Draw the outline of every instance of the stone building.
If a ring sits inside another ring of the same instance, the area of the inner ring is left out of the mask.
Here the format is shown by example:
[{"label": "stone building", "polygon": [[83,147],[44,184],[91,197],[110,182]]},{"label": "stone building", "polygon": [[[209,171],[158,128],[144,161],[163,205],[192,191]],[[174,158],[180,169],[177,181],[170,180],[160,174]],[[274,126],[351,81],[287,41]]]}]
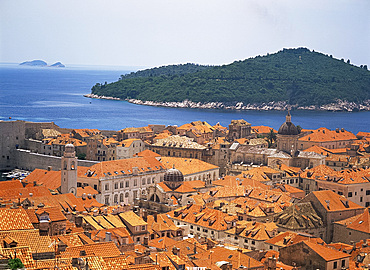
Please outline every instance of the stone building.
[{"label": "stone building", "polygon": [[240,120],[232,120],[230,125],[229,126],[229,131],[227,136],[227,140],[229,141],[233,141],[240,138],[246,138],[251,135],[251,124],[242,119]]}]

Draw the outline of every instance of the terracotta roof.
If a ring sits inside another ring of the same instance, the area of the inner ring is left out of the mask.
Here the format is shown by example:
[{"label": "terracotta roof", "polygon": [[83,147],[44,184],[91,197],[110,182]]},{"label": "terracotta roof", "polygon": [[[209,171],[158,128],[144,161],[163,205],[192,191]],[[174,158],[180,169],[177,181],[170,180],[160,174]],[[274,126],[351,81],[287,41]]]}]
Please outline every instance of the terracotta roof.
[{"label": "terracotta roof", "polygon": [[144,127],[132,127],[126,128],[121,130],[120,132],[125,133],[131,133],[136,132],[140,133],[153,132],[153,131],[150,127],[146,126]]},{"label": "terracotta roof", "polygon": [[33,260],[32,253],[29,247],[26,247],[22,246],[24,247],[4,248],[0,250],[0,255],[10,259],[11,258],[19,258],[23,264],[25,269],[26,268],[33,269],[34,266],[35,268],[35,261]]},{"label": "terracotta roof", "polygon": [[33,183],[35,180],[38,185],[42,185],[52,190],[54,190],[61,186],[61,171],[51,171],[40,169],[36,169],[30,173],[23,181],[24,182]]},{"label": "terracotta roof", "polygon": [[258,187],[266,189],[268,189],[268,186],[253,178],[245,178],[241,176],[228,176],[230,175],[226,176],[221,179],[213,181],[212,184],[215,185],[220,186],[235,187],[240,185],[251,188]]},{"label": "terracotta roof", "polygon": [[119,216],[130,225],[133,226],[142,226],[147,225],[147,221],[146,223],[142,218],[137,215],[132,211],[126,211],[128,212],[120,213]]},{"label": "terracotta roof", "polygon": [[43,214],[43,213],[47,213],[51,222],[66,221],[67,219],[61,211],[59,207],[55,207],[45,206],[47,207],[37,208],[31,208],[25,209],[32,223],[39,223],[39,216]]},{"label": "terracotta roof", "polygon": [[155,232],[159,233],[165,231],[171,231],[175,232],[175,235],[173,235],[175,238],[176,234],[176,231],[180,229],[180,228],[176,226],[170,218],[165,214],[158,214],[156,220],[157,220],[156,222],[154,216],[150,215],[148,215],[147,219],[148,227],[148,231],[151,232]]},{"label": "terracotta roof", "polygon": [[[316,197],[324,209],[329,212],[342,211],[343,211],[350,209],[361,209],[365,208],[361,206],[349,200],[348,200],[344,197],[330,190],[322,190],[320,191],[314,191],[313,190],[312,195]],[[326,202],[328,201],[329,203]]]},{"label": "terracotta roof", "polygon": [[300,242],[305,240],[317,243],[323,243],[325,242],[321,239],[308,234],[294,232],[292,231],[285,231],[287,232],[282,232],[276,236],[270,239],[265,241],[267,244],[271,244],[279,247],[283,247]]},{"label": "terracotta roof", "polygon": [[65,252],[60,253],[62,258],[68,257],[66,258],[73,257],[83,257],[80,255],[80,251],[85,251],[87,257],[88,256],[108,257],[112,257],[119,256],[121,253],[117,247],[114,242],[101,242],[103,243],[98,243],[88,244],[81,246],[67,247]]},{"label": "terracotta roof", "polygon": [[140,152],[134,155],[134,156],[143,157],[160,157],[160,155],[150,150],[146,149],[146,150]]},{"label": "terracotta roof", "polygon": [[363,183],[368,183],[370,180],[370,169],[348,169],[340,171],[336,171],[325,165],[320,165],[305,171],[300,174],[300,177],[308,179],[314,179],[318,181],[330,181],[345,185]]},{"label": "terracotta roof", "polygon": [[[82,141],[75,138],[70,137],[69,134],[61,134],[61,135],[54,139],[47,140],[47,145],[63,145],[72,144],[76,147],[85,146],[87,145],[87,143]],[[46,141],[45,139],[44,141]]]},{"label": "terracotta roof", "polygon": [[203,172],[210,170],[218,169],[219,167],[209,163],[202,161],[198,159],[187,158],[173,157],[161,157],[160,160],[162,164],[166,169],[170,169],[174,167],[182,172],[183,175],[185,176],[198,173]]},{"label": "terracotta roof", "polygon": [[9,181],[0,181],[0,192],[1,190],[18,189],[23,188],[23,186],[21,182],[22,181],[16,180],[13,180]]},{"label": "terracotta roof", "polygon": [[318,244],[313,242],[307,241],[303,241],[303,243],[309,247],[321,257],[325,260],[327,261],[331,261],[341,259],[350,257],[350,255],[333,249],[325,246],[321,244]]},{"label": "terracotta roof", "polygon": [[245,238],[252,239],[259,241],[265,241],[273,237],[277,231],[278,228],[275,223],[271,222],[264,223],[260,222],[250,221],[239,221],[236,226],[224,232],[226,233],[240,236]]},{"label": "terracotta roof", "polygon": [[95,195],[99,193],[99,192],[92,187],[90,186],[87,186],[83,187],[77,187],[77,190],[76,197],[82,197],[83,195],[84,194],[89,195],[87,194]]},{"label": "terracotta roof", "polygon": [[104,257],[103,259],[106,265],[107,269],[112,270],[120,270],[125,269],[128,267],[128,263],[125,257],[123,256],[118,256],[114,257]]},{"label": "terracotta roof", "polygon": [[207,207],[203,208],[202,206],[198,205],[188,205],[175,210],[168,213],[168,215],[172,218],[176,220],[182,220],[182,221],[216,230],[220,230],[223,231],[228,229],[231,225],[231,221],[238,219],[229,215],[218,210],[212,209]]},{"label": "terracotta roof", "polygon": [[308,148],[304,150],[301,151],[306,152],[314,152],[318,154],[325,155],[330,154],[329,149],[315,145],[313,146]]},{"label": "terracotta roof", "polygon": [[363,232],[370,234],[370,217],[369,210],[366,208],[363,213],[349,218],[347,219],[336,222],[336,223],[341,224],[345,226],[349,229],[350,229]]},{"label": "terracotta roof", "polygon": [[250,269],[257,268],[263,268],[263,264],[247,255],[240,252],[236,250],[232,250],[221,247],[216,247],[201,253],[194,255],[195,259],[194,263],[199,266],[210,266],[208,262],[215,264],[218,262],[224,261],[232,263],[234,269],[238,269],[241,265],[245,266],[249,266]]},{"label": "terracotta roof", "polygon": [[21,208],[17,209],[0,209],[0,231],[19,230],[21,230],[34,229],[34,228],[29,218],[25,209]]},{"label": "terracotta roof", "polygon": [[278,133],[276,132],[278,131],[270,127],[266,126],[252,126],[251,128],[253,132],[257,133],[258,134],[270,133],[271,128],[272,129],[274,133]]},{"label": "terracotta roof", "polygon": [[96,179],[109,177],[113,177],[119,175],[131,175],[134,167],[138,167],[139,173],[146,172],[151,172],[163,170],[163,166],[156,158],[152,157],[137,157],[135,158],[123,159],[119,160],[105,161],[95,164],[90,167],[78,167],[78,177],[83,177]]},{"label": "terracotta roof", "polygon": [[172,250],[173,247],[175,247],[179,249],[180,250],[180,254],[181,256],[185,256],[190,254],[194,254],[194,247],[198,253],[201,253],[206,251],[208,246],[200,244],[196,239],[192,238],[188,238],[180,241],[176,241],[178,242],[172,246],[168,247],[167,250]]},{"label": "terracotta roof", "polygon": [[151,247],[155,247],[155,248],[163,250],[171,246],[175,245],[178,241],[175,240],[171,238],[164,236],[166,237],[157,238],[150,240],[148,245]]},{"label": "terracotta roof", "polygon": [[96,242],[104,242],[106,238],[106,233],[110,231],[112,240],[115,240],[115,242],[119,243],[120,240],[118,239],[125,238],[129,241],[125,243],[128,244],[132,244],[133,242],[133,240],[129,232],[126,228],[122,227],[118,228],[116,228],[100,230],[94,230],[90,231],[91,235],[91,239]]},{"label": "terracotta roof", "polygon": [[[32,253],[36,253],[37,252],[41,253],[48,252],[54,252],[54,247],[51,246],[52,241],[50,237],[48,236],[40,236],[39,230],[35,229],[31,229],[27,230],[20,230],[4,231],[0,231],[0,239],[2,239],[6,237],[10,237],[15,240],[17,241],[17,245],[20,246],[25,246],[30,247]],[[3,241],[0,241],[0,246],[3,247]]]},{"label": "terracotta roof", "polygon": [[153,142],[152,146],[169,147],[176,148],[195,149],[205,149],[206,147],[195,142],[194,142],[192,138],[186,137],[184,136],[174,135],[163,139],[158,139],[154,144]]},{"label": "terracotta roof", "polygon": [[343,129],[338,131],[334,130],[330,130],[326,128],[319,128],[312,133],[300,138],[299,137],[299,141],[321,142],[341,141],[356,140],[357,138],[354,134],[350,132]]},{"label": "terracotta roof", "polygon": [[356,137],[361,138],[361,137],[370,138],[370,132],[358,132],[356,135]]}]

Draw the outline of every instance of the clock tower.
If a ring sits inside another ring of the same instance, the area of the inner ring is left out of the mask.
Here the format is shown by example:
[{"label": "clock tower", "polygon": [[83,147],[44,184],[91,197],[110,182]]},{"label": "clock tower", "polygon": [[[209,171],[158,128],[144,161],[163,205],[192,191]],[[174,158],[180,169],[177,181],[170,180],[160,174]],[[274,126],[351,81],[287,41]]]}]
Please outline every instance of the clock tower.
[{"label": "clock tower", "polygon": [[71,193],[75,195],[77,194],[77,159],[75,155],[75,150],[73,145],[72,144],[68,144],[65,146],[65,150],[64,155],[61,160],[62,164],[61,165],[61,193],[63,194],[67,193]]}]

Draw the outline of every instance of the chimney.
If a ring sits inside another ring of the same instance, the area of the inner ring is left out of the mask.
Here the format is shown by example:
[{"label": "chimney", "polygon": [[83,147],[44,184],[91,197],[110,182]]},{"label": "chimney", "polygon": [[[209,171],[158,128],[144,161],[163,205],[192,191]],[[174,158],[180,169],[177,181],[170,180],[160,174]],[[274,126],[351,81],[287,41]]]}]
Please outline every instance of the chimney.
[{"label": "chimney", "polygon": [[52,171],[52,166],[48,166],[47,169],[47,171]]},{"label": "chimney", "polygon": [[86,196],[87,198],[86,193],[83,193],[82,195],[82,199],[85,200],[86,200]]},{"label": "chimney", "polygon": [[143,219],[146,223],[147,221],[147,214],[148,216],[147,210],[143,209],[142,216]]},{"label": "chimney", "polygon": [[325,200],[326,204],[327,204],[327,208],[330,209],[330,200]]},{"label": "chimney", "polygon": [[179,253],[180,249],[174,246],[172,249],[172,253],[175,255],[179,255]]},{"label": "chimney", "polygon": [[91,199],[93,197],[91,196],[93,195],[89,194],[87,195],[88,199]]},{"label": "chimney", "polygon": [[153,215],[155,223],[156,221],[157,223],[157,213],[156,211]]},{"label": "chimney", "polygon": [[109,242],[112,241],[111,236],[111,232],[106,232],[105,235],[105,242]]}]

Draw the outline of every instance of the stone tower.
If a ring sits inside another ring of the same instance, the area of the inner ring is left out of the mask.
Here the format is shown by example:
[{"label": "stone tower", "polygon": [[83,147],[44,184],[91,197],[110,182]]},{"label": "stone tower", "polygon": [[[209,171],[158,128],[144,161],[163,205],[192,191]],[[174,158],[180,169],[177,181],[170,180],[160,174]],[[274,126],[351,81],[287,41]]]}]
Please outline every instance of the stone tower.
[{"label": "stone tower", "polygon": [[291,121],[291,117],[290,112],[289,110],[287,115],[285,123],[282,124],[278,131],[277,138],[277,149],[281,151],[283,151],[293,156],[294,156],[296,152],[298,149],[298,139],[299,133],[297,128]]},{"label": "stone tower", "polygon": [[61,160],[62,164],[61,165],[61,193],[63,194],[67,193],[71,193],[75,195],[77,194],[77,159],[75,155],[75,150],[73,145],[72,144],[68,144],[65,146],[65,150],[64,155]]}]

